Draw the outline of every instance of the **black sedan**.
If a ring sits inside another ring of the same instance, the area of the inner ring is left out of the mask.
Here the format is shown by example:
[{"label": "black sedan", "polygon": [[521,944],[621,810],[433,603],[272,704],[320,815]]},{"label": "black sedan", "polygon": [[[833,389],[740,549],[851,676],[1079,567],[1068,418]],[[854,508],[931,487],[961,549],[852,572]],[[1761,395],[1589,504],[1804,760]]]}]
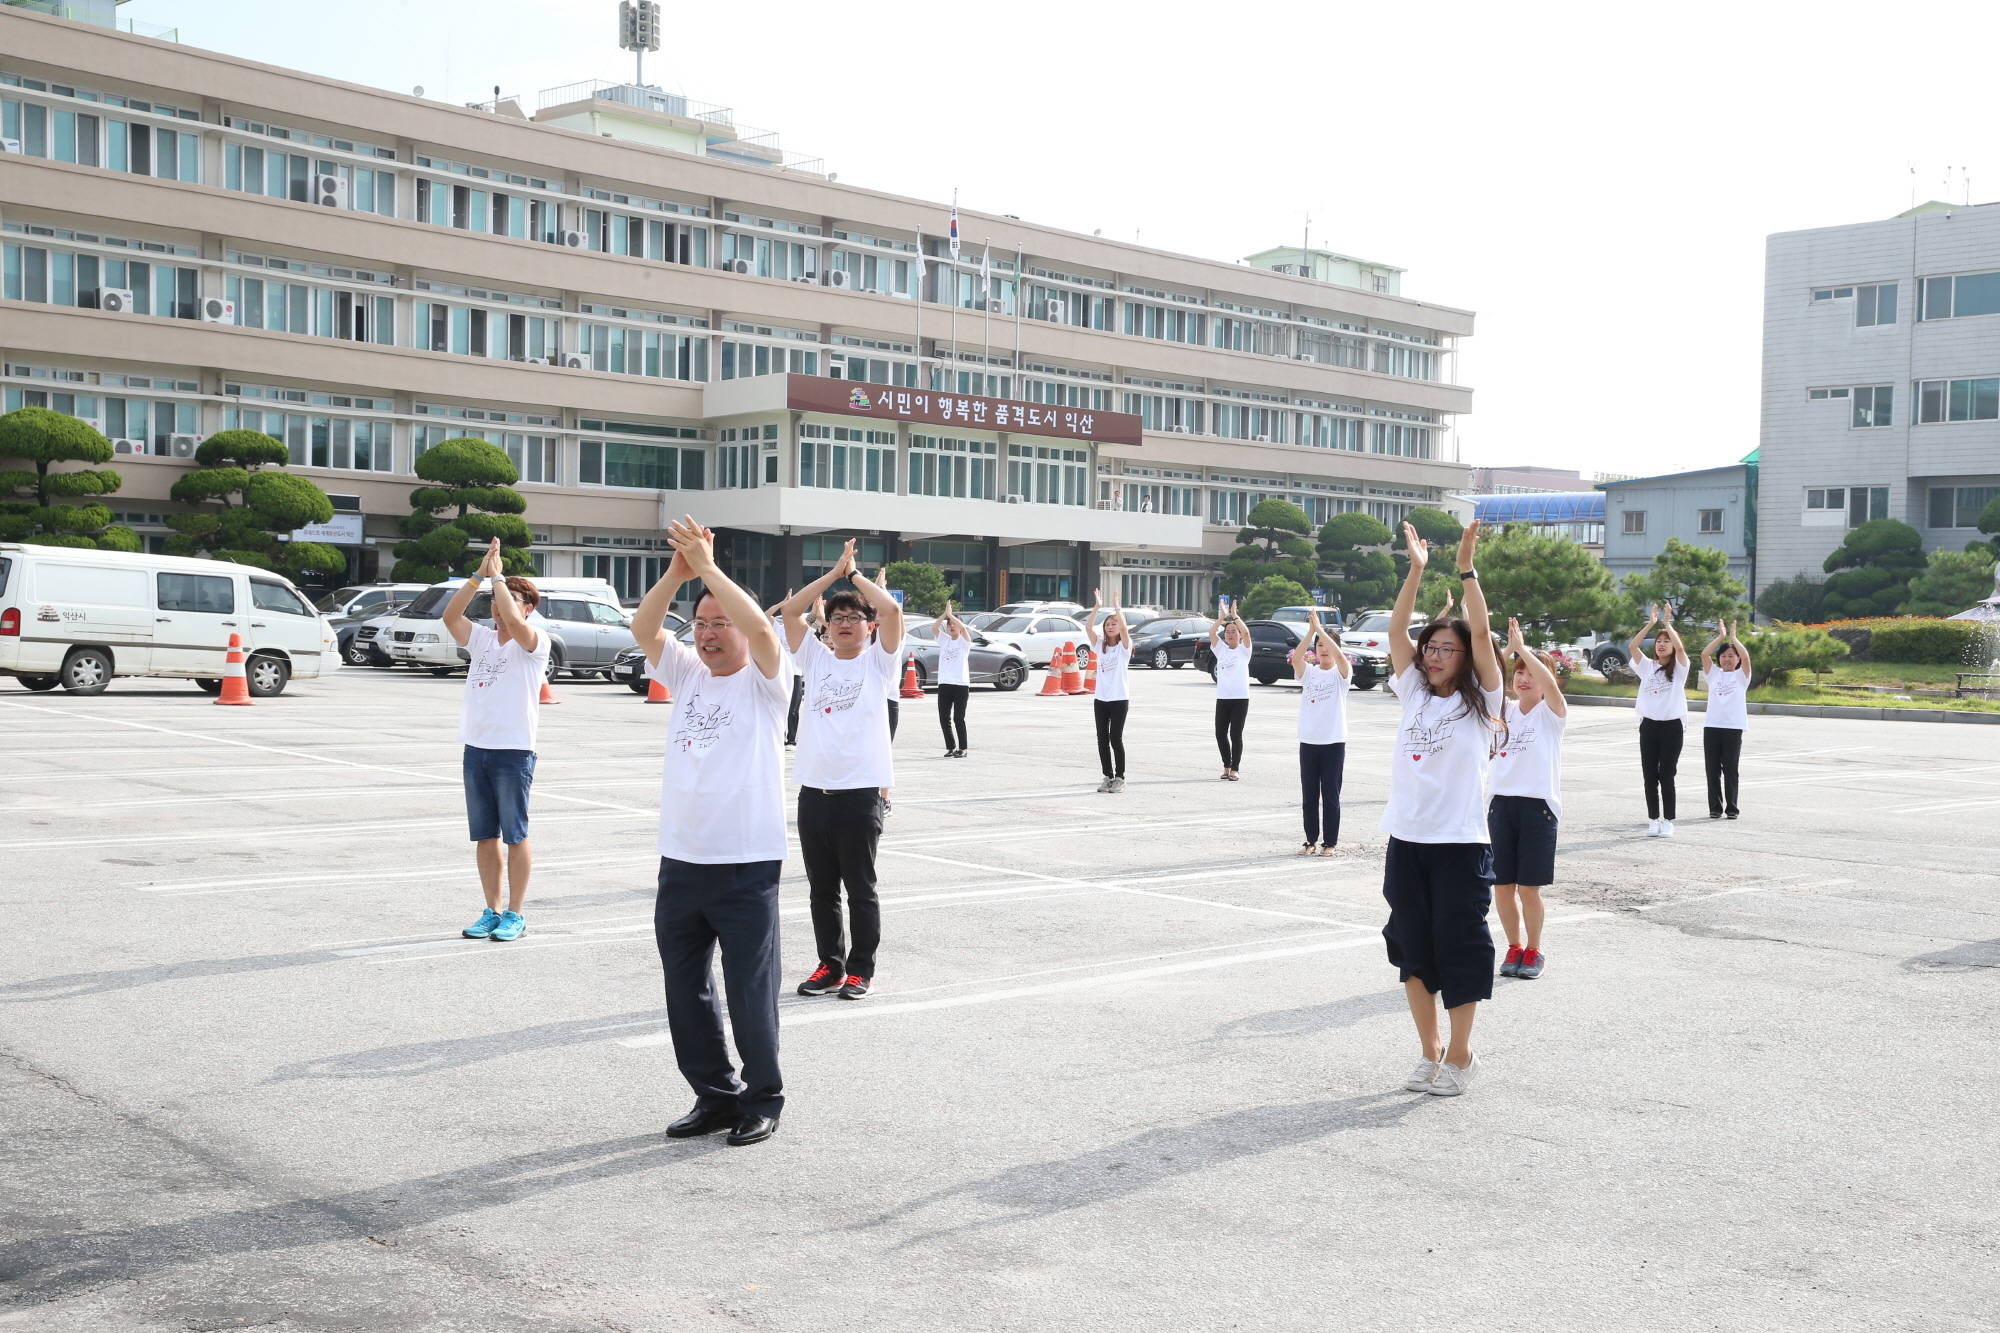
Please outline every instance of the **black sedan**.
[{"label": "black sedan", "polygon": [[[1289,656],[1305,636],[1305,626],[1285,622],[1247,621],[1251,636],[1252,654],[1249,673],[1257,683],[1266,685],[1295,678]],[[1386,655],[1366,650],[1344,649],[1352,667],[1350,680],[1352,688],[1363,690],[1372,689],[1389,675]],[[1205,635],[1195,656],[1196,666],[1212,676],[1216,673],[1214,660]]]},{"label": "black sedan", "polygon": [[1180,667],[1194,661],[1200,644],[1204,642],[1213,621],[1203,616],[1169,614],[1134,628],[1133,663],[1161,670]]},{"label": "black sedan", "polygon": [[[614,658],[608,678],[614,683],[623,683],[636,693],[644,695],[648,692],[648,682],[644,674],[645,656],[642,648],[635,646],[620,650]],[[678,615],[667,613],[663,619],[664,628],[685,646],[692,647],[692,625]]]}]

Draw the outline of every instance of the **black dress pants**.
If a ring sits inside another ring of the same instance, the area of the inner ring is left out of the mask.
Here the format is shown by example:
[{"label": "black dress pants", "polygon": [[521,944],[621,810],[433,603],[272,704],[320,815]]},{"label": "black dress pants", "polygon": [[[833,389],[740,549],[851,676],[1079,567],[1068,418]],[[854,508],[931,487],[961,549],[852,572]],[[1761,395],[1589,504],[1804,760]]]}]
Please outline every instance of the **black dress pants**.
[{"label": "black dress pants", "polygon": [[[833,791],[801,786],[797,821],[801,853],[810,885],[810,905],[818,955],[837,974],[873,977],[880,940],[880,911],[876,885],[876,854],[883,823],[880,793],[875,787]],[[852,923],[852,945],[848,942],[847,921]],[[842,909],[842,887],[846,889],[846,914]]]},{"label": "black dress pants", "polygon": [[1108,701],[1093,698],[1093,709],[1101,767],[1105,777],[1125,777],[1125,755],[1122,738],[1129,707],[1128,700]]},{"label": "black dress pants", "polygon": [[795,674],[789,708],[785,741],[786,746],[795,745],[799,725],[804,683],[804,676]]},{"label": "black dress pants", "polygon": [[1338,845],[1340,826],[1340,799],[1344,770],[1345,743],[1311,744],[1301,742],[1299,748],[1305,842],[1330,847]]},{"label": "black dress pants", "polygon": [[1243,734],[1250,700],[1245,699],[1216,699],[1215,704],[1215,736],[1223,765],[1226,769],[1235,770],[1240,768],[1243,743]]},{"label": "black dress pants", "polygon": [[[967,749],[966,711],[969,694],[969,685],[938,684],[937,689],[937,702],[939,719],[947,751]],[[954,741],[954,726],[957,737]]]},{"label": "black dress pants", "polygon": [[1684,741],[1684,724],[1680,719],[1664,720],[1641,718],[1639,724],[1640,755],[1649,819],[1663,818],[1671,822],[1676,816],[1676,772]]},{"label": "black dress pants", "polygon": [[[781,984],[778,889],[782,861],[710,865],[661,858],[655,912],[656,941],[662,964],[669,1023],[678,1066],[703,1107],[778,1118],[784,1103],[779,1065],[778,995]],[[732,1033],[742,1062],[742,1078],[731,1064],[712,969],[713,954],[719,942]]]},{"label": "black dress pants", "polygon": [[1739,763],[1744,733],[1741,728],[1704,727],[1703,744],[1709,810],[1711,814],[1738,815]]}]

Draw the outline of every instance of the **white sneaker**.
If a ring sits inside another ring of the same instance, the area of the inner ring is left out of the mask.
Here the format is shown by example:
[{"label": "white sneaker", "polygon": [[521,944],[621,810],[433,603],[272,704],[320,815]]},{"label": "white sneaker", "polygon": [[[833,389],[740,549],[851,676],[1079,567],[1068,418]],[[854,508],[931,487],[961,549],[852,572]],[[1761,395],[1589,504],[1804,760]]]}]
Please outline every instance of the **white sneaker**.
[{"label": "white sneaker", "polygon": [[1113,789],[1113,779],[1109,777],[1105,777],[1096,790],[1099,793],[1110,793]]},{"label": "white sneaker", "polygon": [[1480,1063],[1475,1053],[1466,1069],[1461,1069],[1449,1063],[1440,1063],[1435,1081],[1426,1089],[1431,1095],[1448,1096],[1457,1096],[1467,1091],[1480,1072]]},{"label": "white sneaker", "polygon": [[1432,1092],[1441,1067],[1441,1062],[1427,1060],[1420,1061],[1404,1084],[1405,1089],[1415,1092]]},{"label": "white sneaker", "polygon": [[1646,836],[1651,837],[1656,837],[1661,836],[1660,831],[1660,827],[1663,821],[1657,819],[1653,819],[1648,822]]},{"label": "white sneaker", "polygon": [[1109,790],[1113,793],[1118,793],[1123,791],[1125,787],[1126,781],[1123,777],[1114,777],[1110,782]]},{"label": "white sneaker", "polygon": [[1662,819],[1659,824],[1659,831],[1657,836],[1664,838],[1671,838],[1674,832],[1672,821]]}]

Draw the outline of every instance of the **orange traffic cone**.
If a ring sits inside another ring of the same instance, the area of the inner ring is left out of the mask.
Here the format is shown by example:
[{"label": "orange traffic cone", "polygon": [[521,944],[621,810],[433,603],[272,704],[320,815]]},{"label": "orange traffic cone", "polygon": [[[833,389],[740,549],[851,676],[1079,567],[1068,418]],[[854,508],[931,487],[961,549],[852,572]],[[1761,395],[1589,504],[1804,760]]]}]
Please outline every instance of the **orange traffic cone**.
[{"label": "orange traffic cone", "polygon": [[1043,687],[1035,697],[1062,697],[1064,693],[1061,682],[1062,664],[1062,650],[1058,649],[1052,651],[1051,659],[1048,665]]},{"label": "orange traffic cone", "polygon": [[559,704],[563,702],[555,695],[546,676],[541,683],[538,704]]},{"label": "orange traffic cone", "polygon": [[1092,653],[1085,671],[1082,693],[1091,696],[1095,696],[1097,677],[1097,655]]},{"label": "orange traffic cone", "polygon": [[1085,693],[1081,675],[1077,666],[1077,657],[1075,645],[1071,642],[1064,645],[1063,652],[1063,664],[1062,687],[1064,695],[1081,695]]},{"label": "orange traffic cone", "polygon": [[649,678],[648,691],[645,703],[650,704],[663,704],[672,702],[672,697],[666,685],[661,681],[655,678]]},{"label": "orange traffic cone", "polygon": [[917,673],[913,657],[907,657],[904,677],[900,691],[900,699],[922,699],[924,695]]},{"label": "orange traffic cone", "polygon": [[230,635],[225,668],[221,682],[221,688],[215,703],[219,705],[251,706],[253,702],[249,695],[244,663],[245,659],[240,635],[234,633]]}]

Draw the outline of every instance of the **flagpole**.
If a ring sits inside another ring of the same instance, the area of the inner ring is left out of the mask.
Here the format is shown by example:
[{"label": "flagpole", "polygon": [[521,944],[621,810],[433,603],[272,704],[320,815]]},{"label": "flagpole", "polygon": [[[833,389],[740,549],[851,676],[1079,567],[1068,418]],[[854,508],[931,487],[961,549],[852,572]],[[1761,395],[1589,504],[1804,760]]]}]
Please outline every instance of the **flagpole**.
[{"label": "flagpole", "polygon": [[983,319],[983,337],[982,368],[983,382],[988,392],[986,396],[998,396],[992,393],[990,362],[990,309],[991,305],[990,254],[990,237],[987,237],[982,257],[981,274],[981,300]]},{"label": "flagpole", "polygon": [[[915,291],[916,317],[915,348],[918,359],[919,381],[923,379],[921,371],[923,359],[921,325],[921,309],[923,301],[923,287],[926,273],[922,233],[919,227],[916,238],[916,255]],[[920,383],[917,387],[927,390],[928,386]]]},{"label": "flagpole", "polygon": [[[951,350],[951,374],[955,376],[958,357],[956,345],[956,328],[959,306],[957,285],[959,248],[957,198],[958,191],[954,189],[951,217],[950,250],[951,272],[952,281],[950,346]],[[956,392],[954,382],[947,380],[946,392]]]},{"label": "flagpole", "polygon": [[1026,398],[1025,387],[1021,380],[1023,372],[1022,359],[1022,326],[1023,310],[1026,299],[1024,276],[1024,248],[1017,248],[1017,259],[1015,271],[1015,302],[1016,308],[1015,323],[1016,341],[1013,370],[1013,383],[1019,397]]}]

